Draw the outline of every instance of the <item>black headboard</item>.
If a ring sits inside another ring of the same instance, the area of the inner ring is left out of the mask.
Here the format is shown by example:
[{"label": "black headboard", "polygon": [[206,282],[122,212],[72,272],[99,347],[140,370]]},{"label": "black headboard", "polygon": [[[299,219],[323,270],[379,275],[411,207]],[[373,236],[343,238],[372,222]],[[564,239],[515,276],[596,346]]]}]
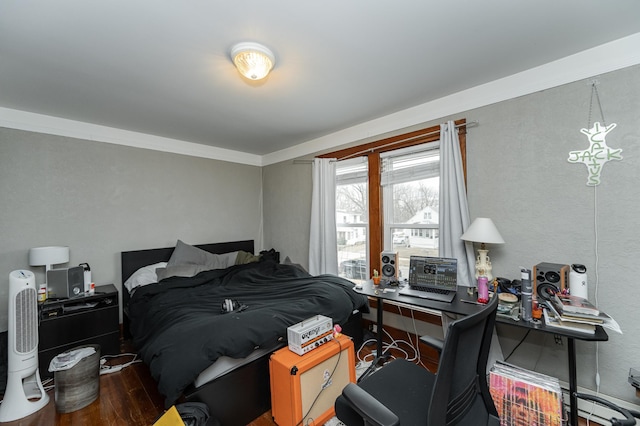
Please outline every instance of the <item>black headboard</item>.
[{"label": "black headboard", "polygon": [[[142,267],[161,262],[168,262],[175,247],[168,247],[166,248],[160,248],[121,252],[121,271],[122,285],[136,271]],[[245,240],[241,241],[225,242],[208,244],[196,245],[195,246],[211,253],[218,254],[227,253],[237,251],[245,251],[250,253],[254,253],[254,240]],[[126,289],[123,287],[123,295],[128,296]],[[126,307],[126,298],[124,300]]]}]

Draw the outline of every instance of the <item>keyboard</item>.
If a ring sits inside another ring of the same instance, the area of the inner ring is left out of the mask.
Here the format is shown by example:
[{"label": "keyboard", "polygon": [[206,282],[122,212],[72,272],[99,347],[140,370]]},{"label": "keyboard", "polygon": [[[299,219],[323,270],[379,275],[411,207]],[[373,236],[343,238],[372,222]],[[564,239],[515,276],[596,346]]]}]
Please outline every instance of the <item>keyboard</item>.
[{"label": "keyboard", "polygon": [[451,291],[450,290],[434,288],[417,285],[411,285],[410,288],[417,291],[421,291],[426,292],[440,294],[447,294]]}]

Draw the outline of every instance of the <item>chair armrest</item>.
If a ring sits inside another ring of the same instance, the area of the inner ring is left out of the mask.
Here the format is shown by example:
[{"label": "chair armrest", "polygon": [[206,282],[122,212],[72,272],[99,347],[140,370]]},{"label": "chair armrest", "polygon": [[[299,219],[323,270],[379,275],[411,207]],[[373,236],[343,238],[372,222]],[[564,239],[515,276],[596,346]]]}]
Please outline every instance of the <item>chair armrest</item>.
[{"label": "chair armrest", "polygon": [[635,413],[632,414],[630,411],[598,396],[582,393],[575,393],[575,396],[580,399],[591,401],[595,402],[611,409],[623,415],[626,419],[621,420],[614,417],[609,420],[613,426],[631,426],[636,425],[635,417]]},{"label": "chair armrest", "polygon": [[435,337],[429,336],[421,336],[419,339],[421,342],[429,346],[430,346],[440,353],[441,353],[443,348],[444,342],[444,340]]},{"label": "chair armrest", "polygon": [[365,425],[390,426],[398,426],[400,423],[398,417],[385,406],[364,390],[353,383],[349,383],[342,391],[343,396],[349,404],[365,421]]}]

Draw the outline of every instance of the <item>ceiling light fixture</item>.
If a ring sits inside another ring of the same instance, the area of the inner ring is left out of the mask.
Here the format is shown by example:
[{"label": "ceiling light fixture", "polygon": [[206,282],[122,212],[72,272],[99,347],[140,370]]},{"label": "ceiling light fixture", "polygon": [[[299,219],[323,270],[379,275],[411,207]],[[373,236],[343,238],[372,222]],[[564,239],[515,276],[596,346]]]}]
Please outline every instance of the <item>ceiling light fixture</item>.
[{"label": "ceiling light fixture", "polygon": [[260,44],[252,42],[245,42],[234,45],[231,51],[231,58],[240,73],[247,78],[251,80],[259,80],[265,78],[275,65],[275,58],[273,52],[266,47]]}]

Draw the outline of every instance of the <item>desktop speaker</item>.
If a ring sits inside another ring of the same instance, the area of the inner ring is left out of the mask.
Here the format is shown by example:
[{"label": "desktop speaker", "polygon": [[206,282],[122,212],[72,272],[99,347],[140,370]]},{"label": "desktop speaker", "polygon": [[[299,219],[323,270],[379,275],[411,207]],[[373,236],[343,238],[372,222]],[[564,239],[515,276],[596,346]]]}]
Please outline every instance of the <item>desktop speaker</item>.
[{"label": "desktop speaker", "polygon": [[567,265],[544,262],[534,266],[533,273],[533,293],[534,297],[543,300],[549,299],[554,293],[562,291],[568,288],[570,267]]},{"label": "desktop speaker", "polygon": [[398,278],[398,256],[397,252],[387,251],[383,251],[381,254],[381,276],[383,280],[396,281]]},{"label": "desktop speaker", "polygon": [[77,267],[54,269],[47,270],[47,283],[48,297],[53,298],[70,298],[84,295],[84,269],[81,265]]},{"label": "desktop speaker", "polygon": [[341,335],[321,346],[301,356],[293,352],[286,347],[274,352],[271,356],[269,362],[271,399],[273,420],[280,426],[313,425],[323,425],[335,415],[334,404],[336,399],[348,383],[355,383],[355,360],[354,345],[350,338],[345,335]]}]

